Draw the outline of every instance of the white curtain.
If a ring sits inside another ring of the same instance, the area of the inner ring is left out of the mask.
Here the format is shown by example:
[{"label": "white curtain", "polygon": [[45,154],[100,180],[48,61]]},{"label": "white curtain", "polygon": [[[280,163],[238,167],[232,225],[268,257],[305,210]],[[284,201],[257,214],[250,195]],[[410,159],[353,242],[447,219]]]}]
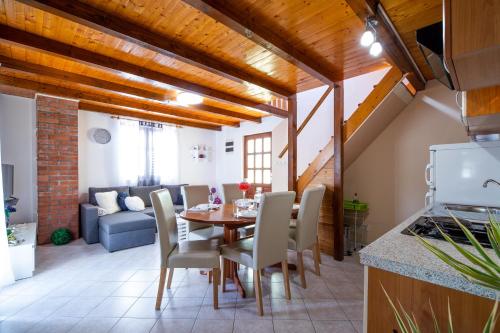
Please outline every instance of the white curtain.
[{"label": "white curtain", "polygon": [[[3,188],[3,183],[2,174],[0,170],[0,207],[1,205],[0,214],[0,256],[1,260],[0,269],[0,288],[7,285],[14,283],[14,278],[12,270],[7,238],[6,224],[5,217],[4,205]],[[1,160],[1,150],[0,152],[0,162]]]},{"label": "white curtain", "polygon": [[178,155],[178,137],[177,128],[170,126],[146,123],[141,123],[138,121],[120,119],[118,140],[120,146],[119,153],[118,171],[121,184],[134,186],[141,185],[177,184],[179,180]]}]

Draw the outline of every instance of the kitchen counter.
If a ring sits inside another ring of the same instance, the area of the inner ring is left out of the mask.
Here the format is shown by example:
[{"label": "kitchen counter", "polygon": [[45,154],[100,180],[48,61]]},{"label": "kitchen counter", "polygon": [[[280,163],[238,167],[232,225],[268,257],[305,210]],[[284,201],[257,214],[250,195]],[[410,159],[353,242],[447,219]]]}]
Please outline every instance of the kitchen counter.
[{"label": "kitchen counter", "polygon": [[[360,251],[360,260],[363,265],[377,268],[412,278],[432,283],[438,285],[462,291],[479,296],[488,298],[495,299],[495,291],[491,289],[479,286],[472,283],[467,280],[454,270],[439,259],[420,244],[415,237],[401,234],[401,231],[423,214],[424,210],[421,210],[375,241]],[[468,261],[459,254],[453,247],[445,241],[427,238],[429,241],[456,258],[463,258],[464,262]],[[486,249],[487,253],[492,255],[493,258],[497,257],[492,249]],[[472,248],[471,246],[463,245],[468,248]]]}]

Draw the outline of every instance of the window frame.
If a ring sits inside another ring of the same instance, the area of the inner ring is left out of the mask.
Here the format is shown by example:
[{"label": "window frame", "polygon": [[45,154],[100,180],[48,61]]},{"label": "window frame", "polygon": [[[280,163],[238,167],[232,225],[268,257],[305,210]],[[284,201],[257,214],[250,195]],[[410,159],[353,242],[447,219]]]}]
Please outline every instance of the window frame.
[{"label": "window frame", "polygon": [[[262,152],[258,153],[255,152],[255,143],[254,146],[254,152],[249,154],[254,155],[254,166],[251,170],[262,170],[262,174],[265,170],[269,170],[271,174],[271,184],[257,183],[251,183],[253,192],[256,187],[262,187],[263,191],[268,192],[272,190],[272,136],[272,132],[265,132],[256,134],[249,135],[243,136],[243,147],[244,145],[243,153],[243,157],[244,161],[243,166],[243,174],[245,179],[249,178],[248,177],[248,155],[249,157],[248,148],[248,141],[251,140],[262,139]],[[262,167],[256,169],[255,164],[256,160],[255,158],[256,154],[262,154]],[[268,153],[270,154],[270,168],[264,168],[264,154]],[[265,138],[270,138],[270,152],[264,152],[264,145],[263,143]],[[254,175],[254,182],[255,180],[255,173]],[[262,182],[264,177],[262,176]]]}]

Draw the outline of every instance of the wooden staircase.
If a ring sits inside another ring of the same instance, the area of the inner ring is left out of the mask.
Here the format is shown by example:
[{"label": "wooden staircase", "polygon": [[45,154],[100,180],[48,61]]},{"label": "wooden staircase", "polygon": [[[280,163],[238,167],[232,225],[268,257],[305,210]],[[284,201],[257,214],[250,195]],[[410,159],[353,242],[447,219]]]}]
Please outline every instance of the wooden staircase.
[{"label": "wooden staircase", "polygon": [[[344,123],[344,157],[345,161],[344,168],[348,167],[410,102],[414,94],[403,84],[404,76],[400,70],[393,67],[374,88],[348,120]],[[325,184],[327,188],[320,215],[320,227],[319,234],[322,251],[330,253],[333,251],[332,209],[333,191],[333,161],[334,149],[333,136],[299,178],[297,184],[298,197],[308,185]]]}]

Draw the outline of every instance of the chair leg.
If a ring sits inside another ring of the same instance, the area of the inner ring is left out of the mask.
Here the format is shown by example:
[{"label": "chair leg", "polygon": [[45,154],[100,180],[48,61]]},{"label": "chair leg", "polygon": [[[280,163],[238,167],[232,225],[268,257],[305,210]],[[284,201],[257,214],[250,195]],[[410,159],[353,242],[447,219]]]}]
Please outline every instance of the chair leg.
[{"label": "chair leg", "polygon": [[260,271],[259,269],[255,269],[253,270],[254,274],[254,287],[256,296],[257,310],[259,316],[263,316],[263,311],[262,292]]},{"label": "chair leg", "polygon": [[320,248],[319,244],[320,244],[319,240],[319,236],[317,236],[316,239],[316,243],[318,247],[318,263],[321,264],[322,264],[320,253]]},{"label": "chair leg", "polygon": [[222,274],[221,272],[222,278],[222,291],[225,292],[226,292],[226,282],[227,266],[226,266],[227,264],[225,259],[222,259]]},{"label": "chair leg", "polygon": [[289,300],[291,299],[291,293],[290,288],[289,275],[288,264],[287,260],[283,261],[282,262],[282,267],[284,283],[285,291],[286,298]]},{"label": "chair leg", "polygon": [[209,284],[212,283],[213,275],[213,271],[209,271],[208,274],[208,282]]},{"label": "chair leg", "polygon": [[320,252],[319,245],[317,242],[313,247],[313,252],[315,268],[315,272],[319,277],[320,275]]},{"label": "chair leg", "polygon": [[218,268],[214,268],[212,269],[213,277],[213,305],[214,309],[218,309],[218,288],[220,277],[220,269]]},{"label": "chair leg", "polygon": [[167,268],[162,266],[160,274],[160,278],[158,288],[157,296],[155,308],[156,310],[160,310],[161,306],[162,299],[165,285],[165,280],[166,278]]},{"label": "chair leg", "polygon": [[167,285],[167,289],[171,289],[172,280],[174,271],[174,268],[169,268],[168,275]]},{"label": "chair leg", "polygon": [[306,287],[305,272],[304,267],[303,256],[302,252],[297,251],[297,267],[300,277],[301,287],[305,289]]}]

